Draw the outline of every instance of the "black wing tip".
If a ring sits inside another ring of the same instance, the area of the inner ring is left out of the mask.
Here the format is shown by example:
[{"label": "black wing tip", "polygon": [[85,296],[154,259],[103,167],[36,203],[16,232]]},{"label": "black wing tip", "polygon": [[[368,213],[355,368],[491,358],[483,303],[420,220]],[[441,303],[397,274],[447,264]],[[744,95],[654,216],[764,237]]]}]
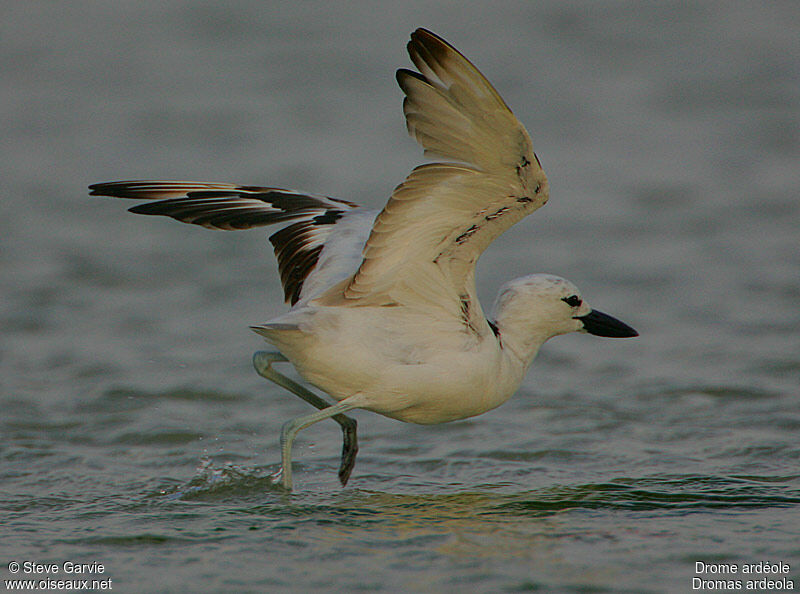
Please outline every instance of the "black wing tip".
[{"label": "black wing tip", "polygon": [[137,191],[136,185],[143,182],[136,180],[127,180],[125,181],[119,181],[95,183],[88,186],[90,196],[104,196],[126,198],[139,198],[143,197]]},{"label": "black wing tip", "polygon": [[408,79],[411,78],[418,80],[427,84],[430,84],[427,78],[423,75],[415,71],[405,68],[399,68],[395,74],[396,80],[399,86],[405,91],[407,84]]},{"label": "black wing tip", "polygon": [[[163,205],[159,205],[159,202],[152,202],[148,203],[141,204],[128,208],[128,212],[136,214],[153,215],[162,214],[166,214],[163,209]],[[154,208],[157,204],[159,208]]]},{"label": "black wing tip", "polygon": [[447,44],[447,42],[442,38],[428,29],[423,27],[418,27],[412,32],[410,36],[412,41],[435,40]]},{"label": "black wing tip", "polygon": [[460,53],[453,46],[440,36],[425,28],[419,27],[410,35],[411,39],[408,44],[407,48],[410,54],[419,46],[431,53],[435,58],[451,52]]},{"label": "black wing tip", "polygon": [[90,196],[109,196],[110,187],[119,182],[103,182],[101,183],[95,183],[88,186]]}]

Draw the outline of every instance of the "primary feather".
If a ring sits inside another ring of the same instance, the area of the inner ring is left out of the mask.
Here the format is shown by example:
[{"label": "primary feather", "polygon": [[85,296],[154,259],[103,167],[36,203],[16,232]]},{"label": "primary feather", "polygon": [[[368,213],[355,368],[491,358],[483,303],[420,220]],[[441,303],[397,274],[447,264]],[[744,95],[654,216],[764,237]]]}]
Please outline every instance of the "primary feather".
[{"label": "primary feather", "polygon": [[200,225],[212,229],[239,230],[281,223],[292,223],[269,236],[277,259],[286,300],[293,305],[300,300],[305,282],[316,266],[325,244],[334,226],[342,216],[358,208],[356,204],[342,200],[284,189],[219,183],[176,181],[120,181],[91,185],[91,194],[126,198],[158,200],[132,207],[130,211],[139,214],[168,216],[182,222]]}]

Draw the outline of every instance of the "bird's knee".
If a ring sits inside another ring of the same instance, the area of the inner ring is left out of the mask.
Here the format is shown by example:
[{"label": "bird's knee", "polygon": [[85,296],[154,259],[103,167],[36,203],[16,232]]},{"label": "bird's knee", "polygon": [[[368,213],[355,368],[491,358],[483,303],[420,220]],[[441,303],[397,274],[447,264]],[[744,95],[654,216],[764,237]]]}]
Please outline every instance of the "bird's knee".
[{"label": "bird's knee", "polygon": [[355,419],[348,416],[342,415],[339,421],[343,431],[346,433],[351,432],[353,433],[357,431],[357,422]]},{"label": "bird's knee", "polygon": [[300,426],[296,421],[298,419],[292,419],[283,423],[281,430],[281,443],[289,443],[292,441],[299,430]]},{"label": "bird's knee", "polygon": [[270,373],[272,363],[277,362],[286,362],[287,360],[285,356],[278,352],[272,351],[256,351],[253,356],[253,364],[257,372],[262,375]]}]

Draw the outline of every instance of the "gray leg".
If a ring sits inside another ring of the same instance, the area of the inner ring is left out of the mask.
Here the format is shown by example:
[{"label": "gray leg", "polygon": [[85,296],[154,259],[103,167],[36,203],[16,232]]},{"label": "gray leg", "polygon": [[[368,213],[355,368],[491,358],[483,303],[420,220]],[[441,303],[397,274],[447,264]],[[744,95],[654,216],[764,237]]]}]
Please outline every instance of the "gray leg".
[{"label": "gray leg", "polygon": [[[301,385],[272,368],[272,363],[289,361],[279,352],[258,351],[254,354],[253,361],[256,371],[263,377],[290,391],[321,411],[333,408],[329,403]],[[346,484],[353,469],[358,451],[357,428],[356,420],[341,413],[345,409],[331,413],[332,418],[340,424],[343,432],[343,444],[341,460],[338,475],[342,485]],[[291,466],[286,466],[286,461],[290,459],[291,441],[288,453],[282,451],[283,465],[283,480],[285,487],[287,483],[286,477],[288,472],[289,489],[291,485]],[[284,425],[281,440],[283,450],[284,434],[291,421]],[[301,427],[294,431],[292,438]],[[299,417],[296,421],[305,417]]]},{"label": "gray leg", "polygon": [[295,418],[285,423],[282,428],[281,435],[282,465],[282,481],[284,488],[291,491],[292,485],[292,474],[291,451],[294,439],[299,431],[317,422],[334,416],[350,410],[355,407],[347,403],[343,402],[338,403],[313,413]]}]

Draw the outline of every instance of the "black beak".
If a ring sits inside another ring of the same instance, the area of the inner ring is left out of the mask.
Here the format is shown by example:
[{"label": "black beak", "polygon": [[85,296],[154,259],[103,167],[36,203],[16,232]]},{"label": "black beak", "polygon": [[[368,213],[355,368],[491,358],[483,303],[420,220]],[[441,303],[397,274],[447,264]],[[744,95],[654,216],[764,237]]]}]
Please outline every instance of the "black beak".
[{"label": "black beak", "polygon": [[603,337],[619,338],[638,337],[638,332],[626,324],[615,318],[599,311],[593,310],[587,315],[575,317],[583,322],[585,330],[590,334]]}]

